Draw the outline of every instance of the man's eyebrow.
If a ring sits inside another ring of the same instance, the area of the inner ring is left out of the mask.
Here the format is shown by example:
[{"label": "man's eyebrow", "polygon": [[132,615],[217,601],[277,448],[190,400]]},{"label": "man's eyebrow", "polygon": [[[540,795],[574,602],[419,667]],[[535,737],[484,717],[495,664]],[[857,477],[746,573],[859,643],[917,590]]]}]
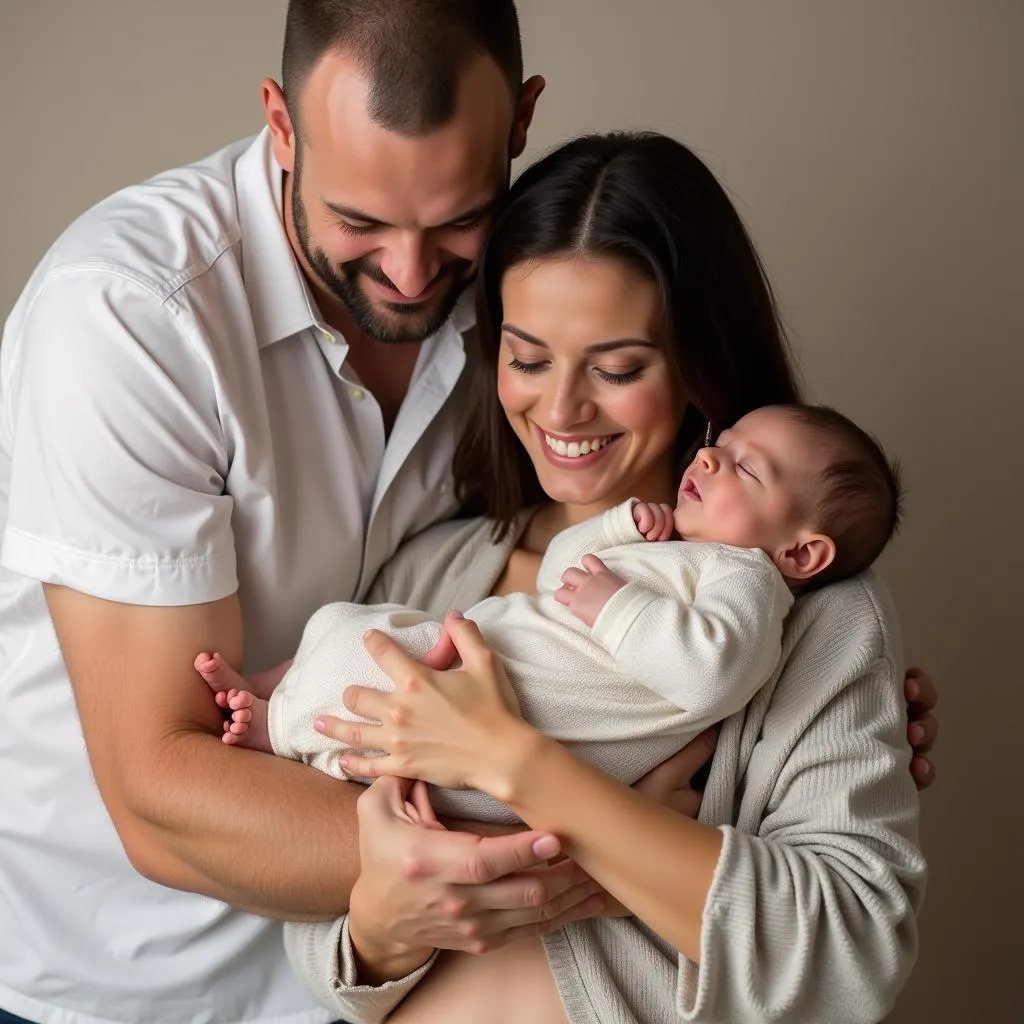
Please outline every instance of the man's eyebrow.
[{"label": "man's eyebrow", "polygon": [[498,197],[494,197],[466,210],[449,219],[445,224],[451,224],[466,221],[477,220],[490,213],[497,207],[500,201]]},{"label": "man's eyebrow", "polygon": [[338,204],[322,199],[321,201],[326,208],[337,215],[350,220],[362,222],[379,226],[391,226],[384,222],[360,210],[342,204]]},{"label": "man's eyebrow", "polygon": [[[592,344],[584,349],[584,354],[598,354],[628,347],[642,347],[654,349],[660,348],[657,344],[647,339],[635,338],[621,338]],[[502,323],[502,331],[513,335],[530,344],[547,349],[548,345],[544,341],[509,323]]]},{"label": "man's eyebrow", "polygon": [[[342,204],[334,203],[321,198],[324,207],[342,218],[379,227],[392,227],[393,225],[358,209]],[[497,206],[499,199],[495,197],[459,213],[441,225],[436,225],[441,227],[465,221],[470,221],[479,219],[491,212]]]}]

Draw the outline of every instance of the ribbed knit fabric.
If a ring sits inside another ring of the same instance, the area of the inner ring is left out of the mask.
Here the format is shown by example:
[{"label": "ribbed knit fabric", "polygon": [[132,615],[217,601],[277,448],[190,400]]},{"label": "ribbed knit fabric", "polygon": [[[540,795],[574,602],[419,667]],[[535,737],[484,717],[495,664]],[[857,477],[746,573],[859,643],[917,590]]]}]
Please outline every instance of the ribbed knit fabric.
[{"label": "ribbed knit fabric", "polygon": [[[723,830],[724,846],[705,909],[700,967],[691,963],[634,919],[594,920],[570,926],[544,940],[549,962],[572,1024],[658,1024],[675,1020],[707,1022],[875,1022],[885,1016],[908,975],[917,953],[917,919],[927,871],[917,844],[918,803],[909,768],[900,648],[895,616],[884,588],[871,573],[810,595],[797,603],[785,623],[780,666],[747,706],[723,723],[699,819]],[[490,592],[518,538],[518,529],[500,545],[491,543],[489,522],[474,520],[441,524],[413,540],[386,566],[368,596],[371,601],[391,600],[439,615],[449,608],[468,608]],[[336,926],[288,925],[285,937],[292,963],[317,997],[351,1021],[379,1022],[422,976],[424,969],[381,990],[354,987],[354,959],[345,934]],[[643,837],[638,837],[637,858],[643,859]]]}]

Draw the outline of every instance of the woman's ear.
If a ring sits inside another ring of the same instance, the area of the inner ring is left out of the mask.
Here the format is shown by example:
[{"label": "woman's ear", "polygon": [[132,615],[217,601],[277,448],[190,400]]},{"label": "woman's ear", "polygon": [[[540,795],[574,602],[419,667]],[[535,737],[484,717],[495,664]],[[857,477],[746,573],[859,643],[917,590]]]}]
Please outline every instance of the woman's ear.
[{"label": "woman's ear", "polygon": [[836,552],[835,544],[831,538],[823,534],[806,532],[799,535],[793,543],[778,550],[774,560],[777,567],[784,577],[793,580],[807,580],[823,571],[834,561]]}]

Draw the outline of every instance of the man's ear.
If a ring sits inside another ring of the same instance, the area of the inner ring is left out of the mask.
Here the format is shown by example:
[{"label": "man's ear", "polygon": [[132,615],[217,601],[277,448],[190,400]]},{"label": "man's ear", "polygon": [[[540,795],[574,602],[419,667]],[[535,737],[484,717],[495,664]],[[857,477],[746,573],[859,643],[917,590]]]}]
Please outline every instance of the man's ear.
[{"label": "man's ear", "polygon": [[278,163],[286,173],[293,173],[295,162],[295,148],[297,144],[296,135],[283,92],[278,84],[273,80],[268,78],[262,84],[262,97],[267,125],[271,131],[273,154]]},{"label": "man's ear", "polygon": [[835,558],[836,552],[835,544],[831,538],[823,534],[806,532],[799,535],[794,542],[776,552],[774,561],[783,576],[792,580],[807,580],[818,574],[831,565]]},{"label": "man's ear", "polygon": [[511,136],[509,158],[514,159],[520,156],[525,149],[527,138],[527,133],[532,121],[537,102],[546,85],[544,78],[540,76],[533,76],[522,84]]}]

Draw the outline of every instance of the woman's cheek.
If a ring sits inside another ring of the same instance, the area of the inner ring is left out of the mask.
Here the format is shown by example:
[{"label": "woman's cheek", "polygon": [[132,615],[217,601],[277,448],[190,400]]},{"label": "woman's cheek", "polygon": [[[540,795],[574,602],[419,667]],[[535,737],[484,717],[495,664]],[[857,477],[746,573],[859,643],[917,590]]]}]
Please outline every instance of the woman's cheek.
[{"label": "woman's cheek", "polygon": [[679,401],[667,381],[658,379],[620,387],[623,394],[614,400],[614,410],[608,409],[620,424],[668,445],[673,443],[682,420],[682,412],[677,407]]},{"label": "woman's cheek", "polygon": [[521,412],[529,406],[529,391],[528,382],[525,378],[504,366],[500,366],[498,371],[497,386],[497,391],[500,403],[508,414],[513,414]]}]

